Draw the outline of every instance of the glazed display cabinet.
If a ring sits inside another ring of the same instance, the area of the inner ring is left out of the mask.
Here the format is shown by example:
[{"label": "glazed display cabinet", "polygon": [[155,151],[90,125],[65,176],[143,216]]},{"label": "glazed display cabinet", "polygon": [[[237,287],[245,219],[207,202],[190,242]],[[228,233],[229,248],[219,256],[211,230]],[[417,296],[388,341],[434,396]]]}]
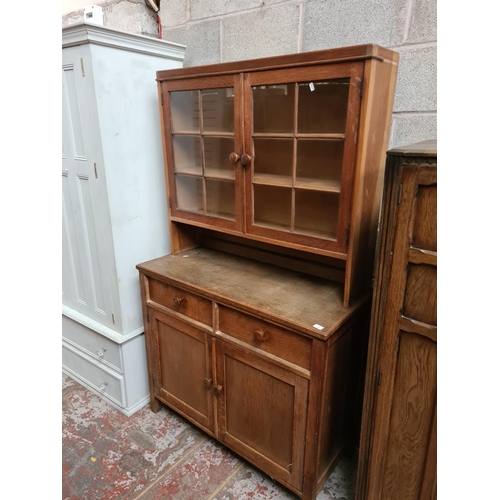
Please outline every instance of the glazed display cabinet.
[{"label": "glazed display cabinet", "polygon": [[157,72],[172,253],[139,265],[148,360],[151,407],[156,412],[163,402],[303,498],[314,499],[344,449],[356,447],[359,427],[377,224],[398,57],[396,53],[374,45],[352,47],[262,59]]}]

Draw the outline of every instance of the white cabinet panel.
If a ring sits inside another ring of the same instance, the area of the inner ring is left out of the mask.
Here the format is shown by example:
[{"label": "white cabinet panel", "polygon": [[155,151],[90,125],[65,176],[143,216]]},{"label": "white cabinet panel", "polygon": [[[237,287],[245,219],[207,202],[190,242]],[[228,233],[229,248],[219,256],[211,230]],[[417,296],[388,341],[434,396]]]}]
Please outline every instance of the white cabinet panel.
[{"label": "white cabinet panel", "polygon": [[87,94],[92,91],[92,81],[84,76],[82,62],[89,59],[89,48],[77,46],[63,51],[62,88],[63,121],[62,134],[63,149],[64,153],[62,174],[63,186],[63,228],[66,232],[63,250],[63,270],[66,286],[64,303],[109,327],[113,327],[113,308],[109,268],[104,245],[105,237],[101,223],[101,201],[98,195],[97,181],[94,170],[95,159],[92,129],[90,115],[92,110],[88,102]]}]

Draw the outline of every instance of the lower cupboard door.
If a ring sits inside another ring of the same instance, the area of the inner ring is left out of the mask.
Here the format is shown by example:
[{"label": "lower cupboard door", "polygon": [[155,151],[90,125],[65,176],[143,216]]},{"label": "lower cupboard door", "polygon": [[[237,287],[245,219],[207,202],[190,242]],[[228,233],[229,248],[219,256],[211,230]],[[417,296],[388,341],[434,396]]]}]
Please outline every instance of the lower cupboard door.
[{"label": "lower cupboard door", "polygon": [[309,381],[305,378],[225,342],[216,340],[217,377],[217,391],[218,436],[221,441],[252,462],[276,479],[289,484],[297,490],[301,492],[305,444],[306,418]]},{"label": "lower cupboard door", "polygon": [[206,430],[213,432],[213,400],[211,380],[211,339],[206,333],[175,319],[156,311],[154,326],[158,341],[159,360],[159,371],[155,388],[156,395],[167,404]]}]

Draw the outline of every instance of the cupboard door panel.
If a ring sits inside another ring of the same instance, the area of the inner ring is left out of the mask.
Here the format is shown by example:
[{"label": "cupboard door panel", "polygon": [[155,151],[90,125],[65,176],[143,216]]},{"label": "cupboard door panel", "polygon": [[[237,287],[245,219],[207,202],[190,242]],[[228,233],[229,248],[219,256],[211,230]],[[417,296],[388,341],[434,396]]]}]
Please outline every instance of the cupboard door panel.
[{"label": "cupboard door panel", "polygon": [[422,487],[430,438],[432,433],[436,402],[436,343],[419,335],[400,331],[400,340],[394,385],[384,478],[381,498],[389,500],[409,500],[418,498]]},{"label": "cupboard door panel", "polygon": [[307,397],[309,384],[307,380],[222,341],[216,341],[217,375],[217,385],[220,390],[218,396],[218,417],[219,439],[276,478],[288,483],[300,491],[302,485]]},{"label": "cupboard door panel", "polygon": [[[346,63],[296,69],[287,69],[246,74],[244,78],[244,136],[245,152],[252,157],[245,173],[245,229],[249,234],[336,252],[345,252],[351,211],[351,199],[360,103],[360,84],[363,74],[363,63]],[[278,102],[280,106],[280,113],[271,113]]]},{"label": "cupboard door panel", "polygon": [[240,78],[237,74],[228,76],[167,82],[160,83],[163,106],[163,128],[169,192],[171,214],[172,218],[232,230],[243,231],[243,167],[238,160],[242,153],[242,139],[241,122],[241,89]]},{"label": "cupboard door panel", "polygon": [[211,390],[211,340],[207,334],[155,311],[155,327],[158,338],[159,366],[157,396],[165,402],[196,422],[206,429],[213,431],[213,398]]},{"label": "cupboard door panel", "polygon": [[97,152],[94,146],[95,140],[92,122],[92,114],[89,104],[90,84],[79,68],[80,60],[88,56],[88,51],[79,46],[63,50],[62,81],[62,139],[63,155],[62,159],[63,245],[63,303],[89,318],[112,329],[116,329],[113,313],[113,287],[109,262],[109,252],[106,248],[107,235],[104,229],[105,209],[100,193],[102,180],[97,178],[94,172]]}]

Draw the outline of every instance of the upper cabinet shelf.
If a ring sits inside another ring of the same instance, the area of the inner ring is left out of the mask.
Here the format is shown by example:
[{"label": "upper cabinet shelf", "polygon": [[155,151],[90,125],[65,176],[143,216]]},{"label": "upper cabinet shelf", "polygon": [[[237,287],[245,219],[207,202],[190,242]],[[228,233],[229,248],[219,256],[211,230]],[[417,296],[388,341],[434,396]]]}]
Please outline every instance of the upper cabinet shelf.
[{"label": "upper cabinet shelf", "polygon": [[[170,212],[171,219],[255,240],[324,255],[348,261],[371,254],[374,246],[373,222],[378,214],[383,166],[393,101],[397,59],[397,53],[372,45],[367,45],[255,60],[157,72],[160,93]],[[350,250],[352,244],[361,245],[361,250]]]}]

